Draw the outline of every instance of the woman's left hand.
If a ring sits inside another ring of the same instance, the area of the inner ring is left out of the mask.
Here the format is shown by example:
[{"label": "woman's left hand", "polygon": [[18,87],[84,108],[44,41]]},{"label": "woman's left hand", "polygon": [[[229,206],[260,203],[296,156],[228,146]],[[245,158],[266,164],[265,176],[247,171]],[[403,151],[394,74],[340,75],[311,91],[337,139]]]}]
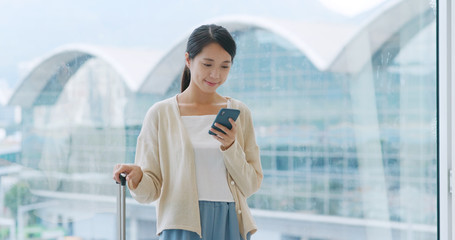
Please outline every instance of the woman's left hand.
[{"label": "woman's left hand", "polygon": [[221,143],[221,146],[222,150],[226,150],[234,143],[237,130],[237,127],[235,121],[231,118],[229,118],[229,122],[230,122],[232,126],[231,130],[226,127],[218,123],[214,123],[216,124],[214,125],[226,133],[225,134],[211,127],[211,131],[215,133],[216,135],[212,136]]}]

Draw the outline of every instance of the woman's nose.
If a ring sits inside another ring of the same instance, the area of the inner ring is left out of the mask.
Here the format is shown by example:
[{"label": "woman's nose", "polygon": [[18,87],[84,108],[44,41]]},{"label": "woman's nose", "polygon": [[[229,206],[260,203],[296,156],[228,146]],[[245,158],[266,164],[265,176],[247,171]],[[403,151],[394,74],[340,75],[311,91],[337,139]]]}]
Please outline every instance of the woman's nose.
[{"label": "woman's nose", "polygon": [[219,70],[215,69],[214,68],[211,72],[210,77],[215,78],[219,78],[220,75]]}]

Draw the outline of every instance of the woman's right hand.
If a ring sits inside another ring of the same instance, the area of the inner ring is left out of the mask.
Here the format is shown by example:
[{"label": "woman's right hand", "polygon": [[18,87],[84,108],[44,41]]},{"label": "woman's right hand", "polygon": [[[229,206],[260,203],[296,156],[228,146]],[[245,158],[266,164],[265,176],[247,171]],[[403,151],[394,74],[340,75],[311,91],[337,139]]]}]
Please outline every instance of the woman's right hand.
[{"label": "woman's right hand", "polygon": [[140,167],[136,165],[132,164],[116,164],[113,171],[113,178],[116,182],[120,182],[119,174],[124,173],[128,176],[126,176],[126,180],[128,184],[128,187],[132,190],[136,189],[138,185],[142,179],[143,173]]}]

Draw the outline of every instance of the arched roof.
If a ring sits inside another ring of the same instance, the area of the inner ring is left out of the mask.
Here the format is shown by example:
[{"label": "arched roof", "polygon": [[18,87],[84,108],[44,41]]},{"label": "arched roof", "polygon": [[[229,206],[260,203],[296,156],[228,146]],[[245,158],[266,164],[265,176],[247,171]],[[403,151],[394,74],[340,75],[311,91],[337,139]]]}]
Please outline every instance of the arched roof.
[{"label": "arched roof", "polygon": [[[224,26],[231,31],[241,31],[250,28],[260,28],[278,35],[287,40],[298,49],[321,71],[343,72],[353,74],[359,72],[371,59],[372,55],[407,23],[414,18],[431,11],[426,0],[393,0],[386,3],[363,24],[304,22],[245,16],[228,16],[210,20],[208,23],[216,23]],[[9,104],[12,105],[31,106],[42,93],[53,76],[59,73],[61,66],[67,67],[71,74],[67,75],[64,84],[78,69],[86,61],[91,58],[100,58],[112,67],[121,77],[132,92],[164,94],[176,78],[180,75],[184,65],[184,54],[186,42],[190,32],[188,32],[163,55],[155,52],[140,50],[129,50],[87,45],[72,45],[63,47],[56,50],[38,64],[23,81],[11,98]],[[393,25],[389,20],[393,19]]]},{"label": "arched roof", "polygon": [[[250,28],[260,28],[278,35],[287,40],[303,53],[320,71],[342,72],[354,74],[360,71],[371,59],[372,55],[407,23],[414,18],[430,11],[427,0],[392,0],[383,6],[363,24],[308,22],[303,22],[246,16],[229,16],[213,19],[206,22],[222,25],[230,31],[240,31]],[[187,39],[190,33],[185,37],[176,43],[164,56],[147,77],[139,89],[142,92],[164,94],[169,87],[182,70],[184,65],[183,57]]]},{"label": "arched roof", "polygon": [[36,100],[42,94],[52,77],[61,72],[63,66],[67,74],[59,74],[59,81],[64,86],[68,80],[86,61],[93,58],[97,58],[101,59],[118,73],[125,82],[126,86],[132,91],[135,92],[147,74],[155,64],[160,57],[160,53],[155,51],[136,49],[122,49],[110,47],[87,45],[77,44],[79,45],[67,45],[57,49],[41,60],[32,69],[19,86],[14,93],[9,102],[10,105],[19,105],[25,107],[32,106]]},{"label": "arched roof", "polygon": [[[369,20],[359,27],[356,31],[331,60],[328,70],[336,72],[358,73],[371,59],[372,55],[374,54],[392,38],[412,20],[416,18],[420,18],[432,11],[427,0],[396,0],[388,2],[383,8],[383,10],[377,12],[371,16]],[[407,34],[416,34],[417,32],[411,32]],[[425,25],[431,22],[424,22]]]}]

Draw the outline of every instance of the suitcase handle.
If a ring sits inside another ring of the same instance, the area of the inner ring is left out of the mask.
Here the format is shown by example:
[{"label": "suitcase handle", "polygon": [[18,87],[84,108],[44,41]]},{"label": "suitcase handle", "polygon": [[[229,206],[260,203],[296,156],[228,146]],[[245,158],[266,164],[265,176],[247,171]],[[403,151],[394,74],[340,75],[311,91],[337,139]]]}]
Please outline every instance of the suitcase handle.
[{"label": "suitcase handle", "polygon": [[117,182],[117,184],[121,184],[123,186],[127,185],[126,184],[126,175],[125,173],[121,173],[119,176],[120,180],[120,183]]},{"label": "suitcase handle", "polygon": [[120,180],[120,183],[116,183],[119,184],[119,189],[117,199],[117,212],[118,220],[117,218],[118,224],[118,239],[121,240],[125,240],[126,238],[125,223],[125,199],[126,179],[126,174],[122,172],[119,176]]}]

